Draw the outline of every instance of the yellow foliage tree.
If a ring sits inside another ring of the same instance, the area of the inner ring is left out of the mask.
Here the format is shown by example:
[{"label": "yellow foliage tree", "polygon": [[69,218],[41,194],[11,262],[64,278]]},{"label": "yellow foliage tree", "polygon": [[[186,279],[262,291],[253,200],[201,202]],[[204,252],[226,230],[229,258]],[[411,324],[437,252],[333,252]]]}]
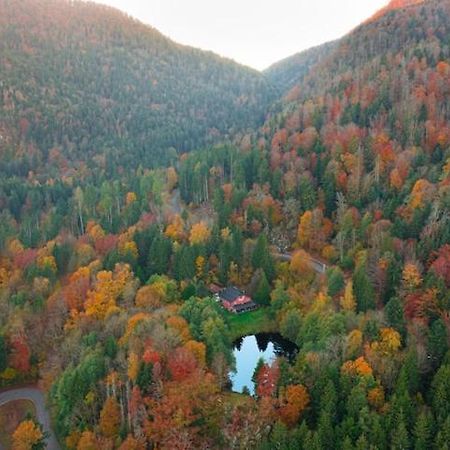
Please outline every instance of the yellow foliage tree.
[{"label": "yellow foliage tree", "polygon": [[353,292],[353,285],[352,281],[348,281],[345,288],[344,294],[340,301],[341,307],[346,311],[355,311],[356,305],[356,303]]},{"label": "yellow foliage tree", "polygon": [[138,375],[139,369],[139,359],[137,354],[133,352],[131,352],[128,359],[128,367],[127,374],[130,380],[134,382],[136,381]]},{"label": "yellow foliage tree", "polygon": [[395,329],[391,328],[382,328],[380,331],[380,340],[372,343],[371,348],[376,351],[384,355],[391,355],[399,349],[401,345],[401,337],[399,333]]},{"label": "yellow foliage tree", "polygon": [[356,329],[349,333],[346,339],[345,348],[345,353],[347,358],[351,358],[356,356],[360,351],[362,347],[363,339],[363,335],[361,331]]},{"label": "yellow foliage tree", "polygon": [[410,200],[409,205],[412,209],[423,208],[427,202],[431,200],[436,190],[436,187],[426,179],[419,179],[415,184],[411,192]]},{"label": "yellow foliage tree", "polygon": [[78,443],[81,437],[81,432],[77,430],[76,431],[72,431],[65,439],[65,443],[68,449],[72,450],[77,449]]},{"label": "yellow foliage tree", "polygon": [[136,243],[133,241],[127,241],[122,244],[119,245],[119,251],[120,255],[124,256],[125,255],[131,255],[132,259],[137,259],[138,255],[138,249]]},{"label": "yellow foliage tree", "polygon": [[233,261],[232,261],[229,268],[228,273],[228,278],[230,283],[234,285],[240,285],[242,280],[242,273],[239,269],[238,265]]},{"label": "yellow foliage tree", "polygon": [[12,450],[30,450],[42,442],[44,437],[42,432],[38,426],[34,422],[30,420],[26,420],[21,422],[14,432],[12,438]]},{"label": "yellow foliage tree", "polygon": [[93,221],[89,221],[87,225],[87,232],[91,238],[95,241],[104,237],[105,233],[101,225],[97,224]]},{"label": "yellow foliage tree", "polygon": [[121,344],[125,344],[130,336],[133,332],[137,325],[142,321],[150,317],[148,313],[140,312],[133,315],[133,316],[128,319],[127,326],[124,335],[121,337],[120,342]]},{"label": "yellow foliage tree", "polygon": [[325,245],[323,249],[322,250],[322,256],[325,260],[329,261],[333,261],[336,257],[337,256],[337,252],[336,248],[332,245]]},{"label": "yellow foliage tree", "polygon": [[118,434],[121,421],[119,404],[114,397],[107,398],[101,411],[100,416],[99,425],[101,433],[106,437],[111,438],[116,438]]},{"label": "yellow foliage tree", "polygon": [[373,374],[373,370],[372,369],[363,356],[362,356],[353,361],[346,361],[342,366],[341,371],[347,375],[356,376],[369,376]]},{"label": "yellow foliage tree", "polygon": [[126,195],[126,199],[125,199],[127,207],[128,206],[132,204],[132,203],[136,202],[137,198],[137,197],[136,193],[132,192],[128,192]]},{"label": "yellow foliage tree", "polygon": [[201,255],[199,255],[196,259],[195,263],[196,267],[196,274],[197,278],[202,278],[204,274],[205,262],[206,262],[204,257]]},{"label": "yellow foliage tree", "polygon": [[85,307],[86,314],[101,320],[105,317],[107,313],[116,307],[115,297],[113,294],[113,285],[114,281],[112,272],[106,271],[102,271],[97,274],[97,281],[95,290],[88,291]]},{"label": "yellow foliage tree", "polygon": [[192,245],[205,243],[209,238],[211,233],[206,223],[202,221],[198,223],[193,225],[190,232],[189,240]]},{"label": "yellow foliage tree", "polygon": [[170,166],[167,170],[166,174],[167,180],[167,190],[170,192],[174,189],[178,182],[178,176],[175,168]]},{"label": "yellow foliage tree", "polygon": [[160,307],[164,297],[165,291],[160,284],[154,284],[141,287],[137,292],[135,300],[136,306],[143,308],[155,309]]},{"label": "yellow foliage tree", "polygon": [[195,357],[198,363],[199,367],[205,367],[206,361],[206,348],[205,344],[202,343],[194,340],[190,340],[183,346],[192,353]]},{"label": "yellow foliage tree", "polygon": [[132,280],[132,274],[127,264],[117,264],[114,273],[107,271],[100,271],[97,275],[95,289],[88,291],[87,298],[85,304],[85,311],[87,316],[90,316],[100,320],[104,319],[107,315],[119,310],[116,304],[116,301],[124,289],[128,282]]},{"label": "yellow foliage tree", "polygon": [[310,263],[310,257],[306,251],[302,250],[297,250],[292,256],[290,263],[290,270],[293,274],[303,276],[306,274],[311,273],[312,271]]},{"label": "yellow foliage tree", "polygon": [[402,277],[404,286],[406,289],[413,290],[417,288],[422,282],[422,278],[419,270],[417,266],[413,263],[406,263],[403,270]]},{"label": "yellow foliage tree", "polygon": [[118,450],[144,450],[146,449],[146,445],[144,443],[140,442],[131,435],[128,435],[127,439],[121,444]]},{"label": "yellow foliage tree", "polygon": [[38,267],[43,268],[48,268],[52,270],[52,272],[56,273],[57,269],[56,261],[55,260],[54,256],[42,256],[38,258],[37,263]]},{"label": "yellow foliage tree", "polygon": [[307,211],[301,216],[298,228],[297,236],[297,240],[299,244],[303,247],[308,248],[312,234],[312,223],[313,215],[311,211]]},{"label": "yellow foliage tree", "polygon": [[187,342],[191,339],[191,335],[189,329],[189,325],[188,323],[183,317],[174,315],[170,317],[166,320],[166,324],[170,327],[176,330],[179,334],[179,335],[183,342]]},{"label": "yellow foliage tree", "polygon": [[314,302],[312,309],[312,311],[320,313],[322,313],[328,310],[331,306],[330,299],[325,293],[321,291],[317,295]]},{"label": "yellow foliage tree", "polygon": [[229,239],[231,235],[231,231],[229,227],[226,227],[221,230],[221,238],[225,241]]},{"label": "yellow foliage tree", "polygon": [[173,241],[177,241],[180,242],[184,237],[184,223],[180,215],[175,215],[171,223],[168,224],[165,231],[165,236],[173,240]]},{"label": "yellow foliage tree", "polygon": [[9,241],[8,246],[8,253],[12,256],[16,255],[24,250],[23,244],[17,239],[12,239],[14,240]]},{"label": "yellow foliage tree", "polygon": [[97,450],[100,448],[98,440],[96,436],[93,432],[89,431],[84,431],[81,436],[81,437],[78,442],[77,449],[78,450]]}]

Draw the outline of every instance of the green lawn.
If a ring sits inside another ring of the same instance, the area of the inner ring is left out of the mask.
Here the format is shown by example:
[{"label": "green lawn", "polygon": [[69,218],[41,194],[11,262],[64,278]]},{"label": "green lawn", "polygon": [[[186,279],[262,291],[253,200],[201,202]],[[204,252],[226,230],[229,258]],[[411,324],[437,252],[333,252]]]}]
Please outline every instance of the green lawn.
[{"label": "green lawn", "polygon": [[230,335],[232,340],[235,340],[243,336],[260,333],[278,332],[278,328],[275,320],[272,320],[269,316],[268,312],[269,312],[268,308],[262,307],[254,311],[238,314],[234,314],[224,310],[224,315],[230,329]]}]

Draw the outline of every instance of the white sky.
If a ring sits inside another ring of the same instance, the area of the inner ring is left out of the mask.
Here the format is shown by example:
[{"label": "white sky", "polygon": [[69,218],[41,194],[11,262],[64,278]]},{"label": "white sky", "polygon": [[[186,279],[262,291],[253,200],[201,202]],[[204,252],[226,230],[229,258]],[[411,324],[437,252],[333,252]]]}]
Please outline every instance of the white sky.
[{"label": "white sky", "polygon": [[277,61],[307,48],[338,38],[348,32],[386,4],[389,0],[95,0],[118,8],[146,23],[151,25],[175,41],[214,52],[255,68],[262,69]]}]

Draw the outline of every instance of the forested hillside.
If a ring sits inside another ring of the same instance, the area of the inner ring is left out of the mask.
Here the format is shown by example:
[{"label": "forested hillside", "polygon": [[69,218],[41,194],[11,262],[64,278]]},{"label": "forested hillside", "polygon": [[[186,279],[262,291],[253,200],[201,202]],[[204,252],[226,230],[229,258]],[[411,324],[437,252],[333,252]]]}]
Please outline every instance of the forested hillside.
[{"label": "forested hillside", "polygon": [[[43,112],[26,120],[12,133],[17,106],[1,109],[6,118],[2,129],[8,178],[1,176],[0,192],[0,387],[35,381],[47,391],[54,427],[62,445],[69,449],[253,449],[448,450],[450,434],[450,0],[420,2],[394,2],[335,44],[310,52],[274,66],[271,76],[285,94],[269,112],[263,126],[233,133],[227,142],[170,157],[166,168],[117,146],[84,161],[84,150],[98,137],[95,118],[90,118],[84,147],[73,144],[77,138],[61,139],[60,147],[51,148],[51,178],[36,175],[45,160],[32,133],[47,138]],[[278,332],[299,348],[293,362],[283,358],[258,364],[254,372],[255,396],[231,392],[228,377],[234,366],[231,342],[237,337],[262,331]],[[209,285],[237,286],[251,295],[260,309],[239,315],[228,313],[213,297]],[[104,47],[128,29],[137,46],[150,30],[134,23],[143,33],[119,25],[105,37]],[[36,104],[44,103],[72,126],[70,109],[57,109],[69,99],[47,103],[36,93]],[[37,446],[43,441],[37,425],[29,422]],[[74,3],[75,14],[93,6]],[[39,83],[21,72],[33,90]],[[315,269],[313,260],[326,267],[326,273]],[[135,158],[131,164],[117,164],[130,156]],[[11,10],[18,8],[16,2],[4,3]],[[62,32],[58,42],[71,37]],[[2,104],[12,104],[8,93]]]},{"label": "forested hillside", "polygon": [[84,165],[102,167],[107,165],[117,171],[120,167],[153,166],[173,160],[180,153],[211,143],[232,133],[262,123],[267,106],[274,98],[274,92],[259,73],[209,53],[175,44],[157,31],[134,20],[114,9],[90,3],[55,0],[1,0],[0,5],[0,115],[2,173],[27,175],[29,171],[49,173],[50,167],[61,172]]},{"label": "forested hillside", "polygon": [[265,70],[264,73],[272,83],[280,89],[284,93],[296,85],[302,82],[305,77],[311,70],[317,64],[331,54],[337,43],[337,41],[318,46],[296,54],[274,64]]}]

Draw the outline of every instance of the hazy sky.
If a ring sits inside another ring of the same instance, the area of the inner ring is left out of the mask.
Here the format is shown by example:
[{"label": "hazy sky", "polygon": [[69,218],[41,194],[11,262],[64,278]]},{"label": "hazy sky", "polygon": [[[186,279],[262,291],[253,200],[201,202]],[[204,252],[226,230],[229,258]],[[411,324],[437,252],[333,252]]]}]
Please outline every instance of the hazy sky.
[{"label": "hazy sky", "polygon": [[258,69],[264,69],[272,63],[297,52],[339,37],[345,34],[386,4],[389,0],[96,0],[118,8],[154,27],[177,42],[212,51]]}]

